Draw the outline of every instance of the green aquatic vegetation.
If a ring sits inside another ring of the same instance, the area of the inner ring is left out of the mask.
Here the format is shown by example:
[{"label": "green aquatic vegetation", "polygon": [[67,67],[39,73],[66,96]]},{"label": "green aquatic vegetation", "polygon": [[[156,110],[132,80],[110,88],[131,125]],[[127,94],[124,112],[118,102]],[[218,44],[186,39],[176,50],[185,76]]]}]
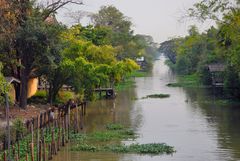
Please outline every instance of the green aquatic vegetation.
[{"label": "green aquatic vegetation", "polygon": [[76,151],[81,151],[98,152],[106,152],[123,153],[127,153],[146,154],[155,154],[155,155],[167,153],[165,154],[171,154],[175,152],[174,148],[171,146],[169,146],[164,143],[153,143],[151,144],[133,144],[129,145],[117,144],[113,144],[102,146],[96,146],[85,144],[80,145],[80,144],[72,148],[71,150]]},{"label": "green aquatic vegetation", "polygon": [[129,129],[120,124],[110,124],[106,125],[106,131],[100,131],[93,133],[84,135],[80,134],[78,134],[72,135],[75,141],[74,137],[78,138],[82,138],[76,145],[71,148],[72,151],[80,151],[99,152],[107,152],[122,153],[126,153],[147,154],[170,154],[175,152],[174,148],[163,143],[141,144],[137,144],[125,145],[121,144],[121,140],[134,139],[138,136],[137,135],[132,129]]},{"label": "green aquatic vegetation", "polygon": [[172,87],[183,87],[183,85],[179,83],[169,83],[165,86]]},{"label": "green aquatic vegetation", "polygon": [[95,145],[91,145],[84,143],[86,144],[78,144],[78,145],[71,148],[72,151],[84,151],[95,152],[99,151],[98,147],[94,146]]},{"label": "green aquatic vegetation", "polygon": [[105,142],[106,141],[111,141],[124,139],[128,140],[126,139],[133,139],[135,138],[135,134],[133,130],[128,129],[125,129],[121,130],[113,130],[101,131],[93,133],[88,135],[88,140],[99,141]]},{"label": "green aquatic vegetation", "polygon": [[153,98],[167,98],[171,96],[168,94],[151,94],[153,95],[148,95],[144,97],[142,97],[142,99]]},{"label": "green aquatic vegetation", "polygon": [[124,126],[120,124],[116,124],[110,123],[112,124],[107,124],[106,127],[107,130],[120,130],[124,129]]},{"label": "green aquatic vegetation", "polygon": [[71,141],[83,142],[83,141],[87,139],[87,135],[86,134],[76,133],[70,132],[69,137]]}]

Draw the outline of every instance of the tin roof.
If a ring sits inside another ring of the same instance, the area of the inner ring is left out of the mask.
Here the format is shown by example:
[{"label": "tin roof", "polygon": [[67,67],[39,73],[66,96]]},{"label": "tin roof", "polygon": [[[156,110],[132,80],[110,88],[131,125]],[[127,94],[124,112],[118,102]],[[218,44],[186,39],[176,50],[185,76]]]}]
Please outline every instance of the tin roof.
[{"label": "tin roof", "polygon": [[13,82],[19,83],[22,82],[18,79],[13,77],[5,77],[6,81],[10,84]]},{"label": "tin roof", "polygon": [[208,67],[209,71],[212,72],[223,72],[225,69],[225,65],[223,64],[209,64]]}]

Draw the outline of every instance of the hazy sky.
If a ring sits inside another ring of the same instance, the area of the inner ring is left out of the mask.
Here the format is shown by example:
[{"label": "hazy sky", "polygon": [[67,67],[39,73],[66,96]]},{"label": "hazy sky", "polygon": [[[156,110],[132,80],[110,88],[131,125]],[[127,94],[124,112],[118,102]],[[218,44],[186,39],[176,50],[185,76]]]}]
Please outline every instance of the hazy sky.
[{"label": "hazy sky", "polygon": [[[184,15],[186,9],[190,8],[193,4],[200,0],[84,0],[84,5],[80,6],[67,6],[71,11],[75,11],[80,10],[91,12],[97,12],[101,6],[106,5],[112,5],[119,9],[125,16],[129,17],[133,24],[133,28],[136,34],[146,34],[152,36],[156,42],[162,42],[172,37],[186,35],[189,25],[193,24],[193,22],[185,19],[183,22],[179,22],[180,18]],[[64,13],[69,11],[65,9],[59,12],[57,19],[67,24],[71,24],[71,21],[66,17]],[[206,26],[210,26],[210,23],[203,24],[198,24],[199,29],[202,31],[206,29]],[[87,23],[83,19],[83,23]]]}]

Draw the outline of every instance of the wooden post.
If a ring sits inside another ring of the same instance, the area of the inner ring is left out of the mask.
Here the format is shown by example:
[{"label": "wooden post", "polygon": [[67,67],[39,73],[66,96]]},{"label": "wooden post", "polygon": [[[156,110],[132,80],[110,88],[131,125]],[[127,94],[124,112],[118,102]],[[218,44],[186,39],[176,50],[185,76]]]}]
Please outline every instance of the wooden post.
[{"label": "wooden post", "polygon": [[51,160],[52,159],[52,155],[51,144],[49,144],[48,147],[48,160]]},{"label": "wooden post", "polygon": [[80,128],[82,131],[83,127],[83,102],[81,105],[80,119]]},{"label": "wooden post", "polygon": [[52,154],[56,155],[57,154],[56,149],[55,139],[54,137],[55,135],[54,134],[55,132],[53,128],[52,133],[52,140],[51,144],[52,142],[51,146]]},{"label": "wooden post", "polygon": [[26,161],[28,161],[28,153],[26,153]]},{"label": "wooden post", "polygon": [[17,155],[15,157],[15,161],[19,161],[19,159]]},{"label": "wooden post", "polygon": [[79,115],[78,111],[79,111],[78,105],[77,104],[76,111],[76,130],[78,134],[79,130],[79,116],[77,115]]},{"label": "wooden post", "polygon": [[39,117],[38,115],[36,120],[37,122],[37,135],[36,133],[37,141],[37,151],[36,155],[37,161],[39,161],[39,144],[40,140],[39,133]]},{"label": "wooden post", "polygon": [[31,128],[31,132],[32,136],[31,140],[32,138],[30,146],[31,154],[31,161],[34,161],[34,134],[33,130],[34,126],[33,128],[34,124],[33,126],[34,121],[32,118]]},{"label": "wooden post", "polygon": [[12,154],[14,158],[15,156],[15,147],[16,146],[12,145]]},{"label": "wooden post", "polygon": [[32,120],[31,126],[31,130],[32,138],[31,136],[32,142],[31,140],[32,144],[34,141],[34,137],[33,126],[33,122]]},{"label": "wooden post", "polygon": [[[20,158],[20,144],[18,140],[17,146],[18,146],[17,156],[18,156],[18,158]],[[27,145],[29,145],[27,144]],[[28,147],[28,146],[27,147]]]},{"label": "wooden post", "polygon": [[68,130],[67,128],[68,132],[68,141],[70,138],[70,127],[71,121],[70,116],[71,112],[70,108],[71,106],[69,104],[68,109]]},{"label": "wooden post", "polygon": [[39,151],[38,158],[39,156],[39,161],[42,161],[42,141],[40,139],[39,144]]},{"label": "wooden post", "polygon": [[32,141],[31,146],[31,161],[34,161],[34,143]]},{"label": "wooden post", "polygon": [[85,115],[85,103],[83,103],[83,115]]},{"label": "wooden post", "polygon": [[65,142],[64,131],[64,119],[62,119],[62,146],[65,146]]},{"label": "wooden post", "polygon": [[46,144],[44,140],[43,143],[43,161],[46,161]]},{"label": "wooden post", "polygon": [[68,143],[68,139],[67,135],[68,131],[68,119],[66,114],[65,116],[65,133],[66,137],[65,140],[66,138],[66,143]]},{"label": "wooden post", "polygon": [[59,125],[58,135],[57,144],[57,151],[61,150],[60,149],[60,143],[61,133],[61,129]]},{"label": "wooden post", "polygon": [[4,161],[7,161],[7,155],[5,150],[3,156]]}]

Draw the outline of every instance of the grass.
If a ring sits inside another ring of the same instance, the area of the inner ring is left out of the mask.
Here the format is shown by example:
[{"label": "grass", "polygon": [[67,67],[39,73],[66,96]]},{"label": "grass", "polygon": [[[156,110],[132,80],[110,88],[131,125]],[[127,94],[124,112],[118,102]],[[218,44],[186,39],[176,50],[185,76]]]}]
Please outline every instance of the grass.
[{"label": "grass", "polygon": [[133,72],[126,77],[125,80],[122,81],[115,86],[115,88],[117,91],[121,91],[135,86],[135,81],[132,79],[135,77],[145,77],[147,76],[147,72],[141,71],[135,71]]},{"label": "grass", "polygon": [[[100,131],[93,133],[85,135],[77,134],[73,135],[74,143],[78,143],[70,149],[73,151],[78,151],[99,152],[105,152],[122,153],[126,153],[147,154],[156,154],[154,155],[162,154],[167,153],[165,154],[170,154],[175,152],[174,148],[163,143],[140,144],[135,144],[127,145],[121,144],[121,140],[135,139],[136,137],[136,133],[132,130],[127,128],[120,124],[108,124],[105,131]],[[80,141],[75,141],[78,140]]]},{"label": "grass", "polygon": [[215,100],[201,100],[200,103],[207,105],[214,105],[212,104],[219,106],[223,106],[236,105],[240,105],[240,101],[239,100],[225,99],[217,99]]},{"label": "grass", "polygon": [[142,99],[153,98],[167,98],[171,96],[168,94],[151,94],[153,95],[148,95],[144,97],[142,97]]},{"label": "grass", "polygon": [[127,80],[120,82],[117,86],[116,84],[115,88],[117,91],[122,91],[135,86],[135,82],[136,81],[132,80],[132,78],[130,78],[126,79]]},{"label": "grass", "polygon": [[187,88],[194,87],[202,87],[204,86],[200,83],[200,79],[198,75],[197,74],[193,74],[191,75],[179,75],[177,78],[177,82],[175,83],[168,83],[167,86],[172,87],[189,87]]},{"label": "grass", "polygon": [[147,76],[147,72],[141,71],[135,71],[133,72],[128,76],[133,77],[146,77]]}]

